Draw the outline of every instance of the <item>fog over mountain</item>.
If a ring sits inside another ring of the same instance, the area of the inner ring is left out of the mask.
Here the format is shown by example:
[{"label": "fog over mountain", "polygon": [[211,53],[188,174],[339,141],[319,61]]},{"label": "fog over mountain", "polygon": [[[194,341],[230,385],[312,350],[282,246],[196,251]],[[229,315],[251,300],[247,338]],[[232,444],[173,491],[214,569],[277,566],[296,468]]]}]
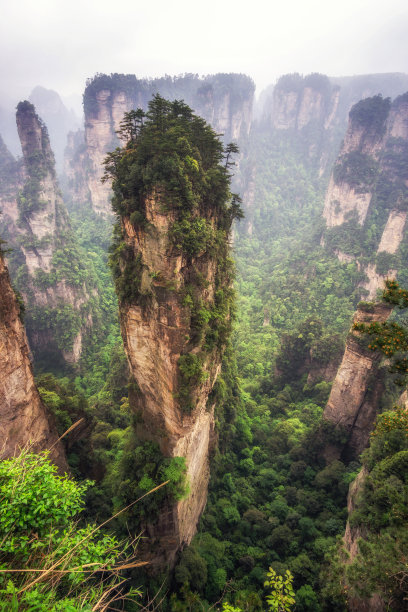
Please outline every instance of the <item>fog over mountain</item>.
[{"label": "fog over mountain", "polygon": [[392,0],[387,3],[374,3],[367,0],[347,0],[337,4],[314,0],[305,3],[298,0],[286,3],[272,3],[260,0],[251,3],[210,0],[202,5],[180,0],[170,3],[160,0],[152,4],[119,0],[115,3],[92,0],[87,2],[40,0],[35,3],[24,0],[17,4],[3,3],[0,30],[0,51],[3,59],[0,69],[0,91],[19,97],[27,96],[36,84],[55,89],[62,95],[82,92],[85,80],[98,72],[134,73],[141,77],[185,73],[244,72],[253,77],[260,90],[282,74],[296,71],[302,73],[319,72],[335,76],[361,73],[405,71],[408,43],[405,33],[408,20],[408,10],[405,0]]},{"label": "fog over mountain", "polygon": [[159,612],[368,612],[407,612],[408,594],[408,316],[408,270],[408,0],[345,0],[335,3],[318,0],[193,2],[189,1],[23,0],[2,6],[0,25],[0,487],[0,610],[149,610]]}]

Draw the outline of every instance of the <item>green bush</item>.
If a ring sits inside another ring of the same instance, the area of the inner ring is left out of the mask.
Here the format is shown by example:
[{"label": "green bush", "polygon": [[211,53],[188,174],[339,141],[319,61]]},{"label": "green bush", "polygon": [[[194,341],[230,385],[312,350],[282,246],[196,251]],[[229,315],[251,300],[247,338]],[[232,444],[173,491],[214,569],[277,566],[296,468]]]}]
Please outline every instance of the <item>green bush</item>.
[{"label": "green bush", "polygon": [[[78,524],[78,516],[84,506],[84,494],[91,482],[78,484],[66,476],[57,476],[57,468],[50,463],[46,454],[35,455],[24,449],[20,456],[5,460],[0,463],[0,569],[0,610],[37,610],[41,612],[64,610],[99,610],[118,594],[123,586],[123,579],[115,568],[127,549],[111,535],[102,535],[98,526],[91,524],[82,526]],[[130,590],[130,597],[138,595],[138,590]],[[117,589],[115,596],[111,592]]]}]

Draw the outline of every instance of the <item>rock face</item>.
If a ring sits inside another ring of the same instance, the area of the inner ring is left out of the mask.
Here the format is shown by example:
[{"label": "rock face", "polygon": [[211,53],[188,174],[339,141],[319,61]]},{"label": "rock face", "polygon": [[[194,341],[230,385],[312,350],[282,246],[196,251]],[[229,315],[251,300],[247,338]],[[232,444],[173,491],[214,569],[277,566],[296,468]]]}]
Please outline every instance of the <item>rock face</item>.
[{"label": "rock face", "polygon": [[[385,608],[384,602],[379,595],[375,594],[367,600],[356,597],[349,597],[347,607],[350,612],[384,612]],[[348,555],[347,563],[352,563],[359,551],[358,540],[365,537],[366,533],[361,527],[357,526],[351,527],[350,521],[347,521],[344,539],[344,547]],[[350,517],[358,504],[358,500],[364,488],[364,483],[368,474],[366,468],[362,468],[358,475],[350,485],[347,502],[348,516]]]},{"label": "rock face", "polygon": [[281,77],[272,93],[272,99],[265,105],[264,116],[276,130],[301,130],[311,123],[316,122],[323,125],[327,129],[331,124],[335,116],[339,100],[339,87],[331,84],[329,78],[323,75],[310,75],[304,78],[295,74]]},{"label": "rock face", "polygon": [[[331,177],[326,196],[323,215],[327,226],[323,241],[332,251],[357,263],[366,276],[366,281],[361,282],[362,294],[371,299],[375,298],[378,289],[383,287],[385,278],[393,278],[397,274],[399,251],[405,237],[408,194],[408,172],[405,160],[408,152],[407,126],[408,122],[408,94],[403,94],[391,104],[389,100],[377,96],[363,100],[354,106],[350,112],[349,127]],[[359,261],[365,259],[364,264]]]},{"label": "rock face", "polygon": [[[360,342],[361,334],[352,328],[346,343],[344,356],[333,384],[329,399],[323,414],[323,419],[335,425],[347,437],[343,444],[326,446],[325,457],[327,461],[341,457],[346,461],[357,458],[368,444],[369,436],[376,416],[378,412],[381,395],[384,389],[382,377],[379,368],[380,357],[368,349]],[[360,323],[385,322],[393,309],[388,305],[382,304],[376,304],[369,313],[362,308],[356,310],[353,323]]]},{"label": "rock face", "polygon": [[[120,307],[120,324],[131,373],[135,382],[129,395],[130,405],[136,415],[138,438],[156,441],[164,457],[181,457],[185,458],[188,493],[181,501],[168,503],[161,511],[157,520],[145,526],[150,537],[147,548],[153,566],[173,565],[178,551],[191,541],[206,502],[209,476],[209,453],[214,439],[214,415],[215,399],[210,395],[220,370],[222,357],[231,327],[232,281],[233,274],[229,257],[229,233],[235,210],[229,194],[229,176],[225,165],[220,164],[221,156],[210,152],[219,150],[222,157],[222,147],[213,131],[185,105],[156,98],[149,107],[151,111],[138,137],[126,143],[113,173],[114,206],[120,217],[112,259]],[[166,173],[168,166],[172,168],[171,176]],[[173,133],[180,135],[174,143]]]},{"label": "rock face", "polygon": [[[192,386],[189,401],[193,407],[190,413],[183,408],[184,398],[180,399],[180,359],[190,347],[192,334],[190,309],[185,303],[183,293],[191,273],[187,259],[175,250],[169,239],[169,230],[176,217],[162,211],[166,201],[162,195],[156,193],[145,199],[145,207],[149,231],[135,230],[129,219],[123,219],[123,225],[127,244],[143,264],[141,287],[150,297],[147,304],[122,305],[120,317],[122,333],[131,371],[137,383],[138,391],[130,395],[133,411],[141,415],[142,423],[138,434],[159,443],[162,453],[168,457],[185,456],[190,493],[187,498],[161,514],[157,525],[149,528],[151,540],[157,542],[161,553],[154,563],[173,563],[177,551],[190,542],[196,531],[198,521],[206,503],[209,474],[209,453],[214,437],[214,404],[207,400],[220,370],[221,356],[216,349],[207,354],[200,365],[205,375]],[[206,303],[213,302],[217,266],[211,258],[205,257],[194,262],[195,271],[208,287],[202,290],[201,299]],[[200,343],[194,346],[192,355],[200,355]]]},{"label": "rock face", "polygon": [[270,87],[261,94],[258,106],[255,110],[257,117],[264,126],[292,136],[297,145],[302,147],[306,155],[315,166],[320,175],[330,168],[335,159],[342,139],[347,127],[347,118],[351,107],[360,100],[381,93],[385,96],[396,97],[408,89],[408,76],[403,74],[368,75],[353,77],[332,78],[319,74],[311,74],[303,77],[298,74],[289,74],[280,78],[274,87]]},{"label": "rock face", "polygon": [[62,101],[58,93],[37,85],[30,94],[29,100],[35,107],[38,113],[42,118],[47,126],[53,151],[55,155],[57,172],[61,173],[64,160],[64,150],[66,145],[67,135],[69,132],[79,128],[80,121],[73,111],[68,110]]},{"label": "rock face", "polygon": [[106,154],[120,144],[116,134],[125,112],[138,108],[146,109],[149,101],[156,92],[170,100],[182,99],[196,112],[212,125],[215,131],[224,135],[224,141],[239,141],[248,136],[251,123],[254,88],[254,84],[250,78],[243,75],[221,74],[200,78],[196,75],[148,80],[138,79],[133,75],[116,75],[101,75],[88,82],[84,95],[85,129],[84,142],[76,145],[75,152],[69,151],[70,163],[70,196],[75,204],[84,204],[84,195],[96,213],[106,216],[111,216],[110,198],[111,190],[109,182],[102,184],[103,164]]},{"label": "rock face", "polygon": [[26,336],[23,325],[20,319],[20,310],[13,290],[11,286],[8,271],[0,252],[0,416],[0,457],[5,458],[15,455],[22,446],[29,445],[35,453],[51,448],[50,458],[63,472],[68,470],[64,452],[61,443],[57,441],[58,437],[50,415],[48,415],[35,386],[29,355],[29,351]]},{"label": "rock face", "polygon": [[33,105],[28,102],[18,104],[17,125],[23,153],[23,162],[13,162],[3,154],[1,173],[4,179],[0,195],[0,204],[2,211],[0,230],[3,237],[13,249],[9,257],[9,265],[17,286],[27,304],[27,331],[32,350],[36,353],[53,350],[69,362],[76,362],[80,358],[83,335],[89,322],[87,308],[89,296],[85,283],[85,276],[56,177],[54,159],[51,149],[46,128],[35,112]]}]

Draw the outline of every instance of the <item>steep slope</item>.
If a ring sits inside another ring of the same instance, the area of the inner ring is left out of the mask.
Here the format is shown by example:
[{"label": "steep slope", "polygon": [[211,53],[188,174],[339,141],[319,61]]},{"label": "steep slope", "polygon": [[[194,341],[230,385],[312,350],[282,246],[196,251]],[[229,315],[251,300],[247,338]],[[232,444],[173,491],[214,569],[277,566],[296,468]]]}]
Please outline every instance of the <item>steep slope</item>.
[{"label": "steep slope", "polygon": [[363,456],[363,467],[350,486],[348,497],[348,520],[344,537],[344,547],[346,555],[340,554],[340,567],[343,572],[342,583],[348,593],[348,609],[352,612],[382,612],[389,609],[400,611],[406,610],[406,598],[408,585],[405,553],[407,545],[407,520],[406,501],[407,489],[406,466],[408,454],[408,414],[405,406],[406,392],[399,399],[398,405],[380,415],[370,438],[370,446]]},{"label": "steep slope", "polygon": [[354,330],[354,324],[363,323],[382,322],[386,321],[392,310],[392,306],[384,304],[378,304],[368,309],[362,305],[357,310],[354,317],[352,328],[347,340],[344,355],[332,387],[329,399],[323,414],[323,420],[333,424],[345,438],[341,443],[333,445],[326,445],[325,458],[330,461],[341,456],[343,460],[348,461],[359,456],[362,451],[367,447],[370,433],[379,410],[379,402],[384,389],[383,378],[379,369],[380,356],[366,348],[365,343],[358,331]]},{"label": "steep slope", "polygon": [[347,119],[350,108],[360,100],[380,93],[384,96],[396,97],[408,89],[408,76],[403,74],[368,75],[352,77],[331,78],[321,74],[311,74],[303,77],[296,73],[282,76],[272,88],[272,86],[262,93],[258,104],[257,117],[262,125],[292,136],[295,146],[303,149],[305,157],[316,169],[320,175],[330,170],[347,127]]},{"label": "steep slope", "polygon": [[13,163],[7,155],[2,156],[2,176],[4,180],[0,196],[2,215],[0,219],[2,236],[13,249],[9,256],[9,264],[17,287],[23,295],[28,307],[27,320],[27,332],[32,350],[38,354],[53,353],[61,355],[67,362],[76,362],[80,358],[83,337],[86,327],[91,323],[89,304],[90,295],[86,285],[86,274],[71,229],[56,177],[54,160],[46,128],[35,112],[33,105],[28,102],[18,104],[17,125],[23,152],[23,163]]},{"label": "steep slope", "polygon": [[72,173],[69,194],[74,205],[83,205],[84,188],[75,189],[75,185],[88,185],[88,201],[97,213],[107,216],[111,214],[110,203],[111,191],[109,183],[101,184],[101,179],[103,172],[103,161],[108,151],[112,151],[119,143],[116,133],[125,112],[138,108],[146,110],[148,102],[157,92],[169,99],[182,99],[214,127],[216,133],[222,133],[226,142],[247,137],[250,129],[254,89],[254,84],[250,78],[243,75],[233,74],[222,74],[201,78],[196,75],[186,75],[182,77],[168,77],[150,80],[138,79],[133,75],[114,74],[110,76],[101,74],[88,82],[84,95],[85,129],[84,142],[80,146],[80,153],[70,154],[69,165]]},{"label": "steep slope", "polygon": [[382,287],[386,278],[394,276],[406,267],[405,241],[408,194],[408,172],[406,162],[408,147],[408,95],[404,94],[392,102],[379,96],[363,100],[353,107],[350,113],[349,126],[340,154],[333,171],[326,196],[323,214],[327,228],[323,240],[327,247],[344,261],[356,261],[367,279],[361,283],[362,293],[370,299],[375,298],[377,290]]},{"label": "steep slope", "polygon": [[57,172],[60,174],[62,170],[64,161],[64,150],[66,145],[67,135],[69,132],[79,128],[81,123],[79,117],[76,117],[74,112],[66,107],[57,92],[37,85],[33,90],[29,96],[29,100],[35,107],[39,116],[41,116],[47,127],[49,134],[52,149],[55,155]]},{"label": "steep slope", "polygon": [[37,452],[51,448],[51,459],[63,472],[68,469],[63,449],[61,443],[56,441],[58,437],[51,417],[47,413],[35,386],[29,355],[28,345],[23,325],[20,318],[21,311],[10,283],[9,274],[4,262],[3,256],[0,251],[0,417],[0,437],[1,441],[0,452],[0,457],[10,457],[26,444],[32,445],[32,449]]},{"label": "steep slope", "polygon": [[[170,103],[157,96],[150,105],[144,125],[128,135],[126,147],[111,157],[106,167],[114,179],[114,209],[120,216],[112,262],[120,306],[120,322],[126,352],[135,384],[130,394],[130,403],[138,418],[138,436],[156,441],[165,457],[185,457],[189,491],[185,499],[162,511],[157,523],[148,527],[152,545],[159,548],[157,563],[173,563],[178,550],[190,541],[196,530],[198,520],[206,502],[209,473],[209,452],[214,435],[214,402],[209,397],[220,369],[221,359],[230,328],[232,296],[231,281],[233,273],[228,255],[228,235],[232,219],[240,213],[236,203],[230,201],[228,172],[225,165],[221,165],[223,150],[213,131],[185,105],[178,102]],[[129,115],[130,122],[137,121],[141,116]]]}]

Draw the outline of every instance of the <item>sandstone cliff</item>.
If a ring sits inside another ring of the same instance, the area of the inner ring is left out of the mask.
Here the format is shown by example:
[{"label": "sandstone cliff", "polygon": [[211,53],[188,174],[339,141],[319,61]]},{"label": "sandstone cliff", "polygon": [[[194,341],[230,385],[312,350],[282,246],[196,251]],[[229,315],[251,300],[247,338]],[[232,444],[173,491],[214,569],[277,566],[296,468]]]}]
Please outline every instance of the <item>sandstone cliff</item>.
[{"label": "sandstone cliff", "polygon": [[109,182],[102,184],[103,164],[106,154],[120,144],[116,134],[125,112],[138,108],[146,110],[149,101],[156,92],[171,100],[182,99],[201,116],[212,125],[216,132],[223,134],[225,142],[241,140],[248,136],[251,123],[254,88],[252,80],[244,75],[232,74],[219,74],[202,78],[195,75],[188,75],[181,77],[168,77],[150,80],[138,79],[133,75],[114,74],[110,76],[100,75],[89,81],[84,94],[85,129],[84,143],[77,143],[74,154],[71,147],[69,153],[69,194],[75,204],[88,202],[97,213],[106,216],[111,216],[110,198],[111,190]]},{"label": "sandstone cliff", "polygon": [[57,464],[61,471],[68,471],[64,453],[61,443],[57,441],[58,437],[51,417],[47,413],[35,386],[29,355],[28,345],[23,325],[20,319],[20,310],[13,290],[11,286],[8,271],[0,252],[0,410],[0,458],[9,457],[18,452],[20,448],[26,445],[30,445],[33,451],[38,452],[47,449],[51,449],[50,459]]},{"label": "sandstone cliff", "polygon": [[330,168],[335,159],[347,126],[348,113],[353,105],[363,98],[373,96],[381,92],[383,96],[396,97],[408,89],[408,76],[403,74],[368,75],[361,76],[334,78],[319,74],[311,74],[304,77],[298,74],[288,74],[280,78],[275,85],[262,92],[256,111],[256,115],[261,124],[282,134],[292,135],[293,141],[304,150],[305,155],[315,166],[320,175]]},{"label": "sandstone cliff", "polygon": [[[335,425],[336,429],[344,436],[343,441],[337,444],[327,444],[325,451],[325,457],[328,462],[341,456],[345,462],[355,458],[367,447],[371,430],[379,409],[380,398],[384,389],[382,376],[379,368],[380,356],[366,348],[359,332],[352,328],[348,337],[344,355],[332,387],[328,402],[323,413],[323,419]],[[392,310],[391,306],[383,304],[377,304],[368,311],[363,307],[357,309],[352,323],[366,323],[386,321]]]},{"label": "sandstone cliff", "polygon": [[[160,549],[164,547],[165,560],[171,563],[177,550],[190,542],[206,502],[209,476],[209,452],[214,432],[214,405],[206,402],[220,370],[221,355],[216,348],[203,356],[202,343],[192,342],[191,314],[183,294],[187,284],[198,274],[206,287],[200,293],[200,299],[206,304],[214,303],[214,290],[217,265],[210,257],[199,257],[192,263],[175,250],[169,238],[171,226],[175,221],[175,215],[161,212],[167,200],[161,195],[155,194],[145,200],[146,217],[149,224],[149,231],[135,230],[128,218],[122,219],[126,243],[142,266],[141,287],[148,297],[146,304],[121,305],[121,327],[131,371],[137,383],[138,391],[130,395],[132,407],[141,416],[143,424],[139,429],[140,435],[157,441],[164,455],[168,457],[182,456],[186,458],[188,483],[190,490],[188,497],[160,516],[159,524],[149,530],[153,543],[158,537]],[[181,388],[180,361],[181,355],[188,355],[192,364],[199,363],[200,373],[193,370],[184,383],[191,386],[189,398]]]},{"label": "sandstone cliff", "polygon": [[[385,608],[384,602],[379,595],[375,594],[367,600],[352,596],[348,597],[347,608],[350,612],[384,612]],[[348,556],[347,563],[352,563],[359,551],[358,540],[366,536],[365,530],[358,526],[351,526],[348,519],[344,537],[344,547]],[[357,476],[350,486],[347,501],[348,516],[350,517],[358,505],[359,498],[363,491],[365,482],[368,472],[366,468],[362,468]]]},{"label": "sandstone cliff", "polygon": [[408,149],[407,125],[408,121],[408,94],[403,94],[392,103],[377,96],[363,100],[353,107],[350,113],[349,125],[343,145],[332,174],[326,196],[323,214],[327,228],[322,241],[342,260],[355,261],[367,277],[361,284],[362,294],[371,299],[375,298],[378,289],[383,287],[385,279],[395,277],[400,266],[399,255],[406,233],[406,225],[408,193],[408,174],[405,161]]},{"label": "sandstone cliff", "polygon": [[[191,113],[190,109],[155,98],[150,107],[152,112],[135,144],[131,140],[121,152],[123,163],[114,163],[114,206],[120,217],[120,226],[116,230],[116,245],[111,259],[119,297],[121,330],[134,384],[130,394],[130,404],[137,416],[139,437],[157,442],[164,457],[185,457],[189,490],[186,498],[162,509],[158,521],[147,526],[154,563],[173,565],[177,552],[192,539],[206,501],[209,476],[209,453],[214,436],[214,402],[209,398],[221,366],[221,360],[230,328],[230,312],[232,297],[228,236],[235,209],[228,204],[228,174],[219,162],[222,148],[211,129]],[[174,129],[179,135],[177,144],[173,140]],[[166,173],[168,166],[172,168],[171,176]]]},{"label": "sandstone cliff", "polygon": [[69,132],[79,128],[81,122],[72,109],[70,110],[66,107],[57,92],[40,86],[36,86],[31,93],[28,100],[34,105],[37,111],[47,126],[51,144],[56,160],[56,168],[59,175],[62,170],[64,159],[64,150],[66,145],[67,135]]},{"label": "sandstone cliff", "polygon": [[264,117],[276,130],[301,130],[312,122],[316,122],[323,125],[327,129],[332,123],[335,117],[339,99],[339,87],[331,84],[329,78],[323,75],[313,74],[304,78],[297,74],[284,76],[280,78],[271,93],[271,98],[265,102]]},{"label": "sandstone cliff", "polygon": [[33,105],[28,102],[18,104],[17,125],[23,153],[23,162],[13,164],[4,154],[1,163],[1,173],[4,178],[4,186],[0,194],[1,217],[0,224],[1,235],[13,249],[7,258],[17,287],[23,295],[27,305],[27,332],[32,350],[37,354],[54,353],[61,355],[67,362],[77,362],[80,356],[84,332],[90,322],[88,304],[89,294],[85,284],[86,276],[75,242],[56,177],[54,160],[46,128],[35,112]]}]

